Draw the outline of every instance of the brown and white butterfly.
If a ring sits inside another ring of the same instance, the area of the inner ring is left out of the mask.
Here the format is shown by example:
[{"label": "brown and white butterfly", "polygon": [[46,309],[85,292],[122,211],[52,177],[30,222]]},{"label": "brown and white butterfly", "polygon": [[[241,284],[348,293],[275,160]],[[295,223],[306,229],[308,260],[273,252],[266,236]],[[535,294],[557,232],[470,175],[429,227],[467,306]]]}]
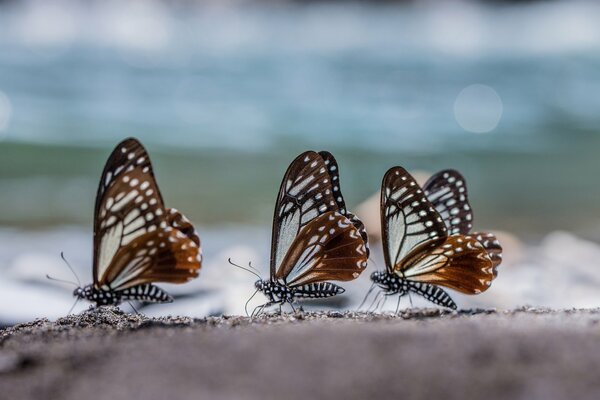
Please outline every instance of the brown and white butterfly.
[{"label": "brown and white butterfly", "polygon": [[269,280],[258,280],[255,284],[256,289],[264,294],[268,299],[268,303],[261,307],[277,304],[291,303],[298,298],[321,298],[330,297],[344,292],[343,288],[328,281],[349,281],[357,278],[366,267],[369,254],[367,236],[363,223],[347,210],[340,188],[338,166],[333,156],[329,153],[308,151],[297,157],[288,168],[281,184],[274,212]]},{"label": "brown and white butterfly", "polygon": [[124,140],[118,145],[108,159],[101,178],[96,200],[94,220],[93,283],[74,291],[74,296],[102,305],[117,305],[123,301],[132,300],[151,302],[171,302],[172,297],[152,283],[156,282],[183,283],[198,276],[202,260],[199,237],[186,217],[174,209],[165,208],[161,194],[155,180],[149,157],[142,145],[134,138]]},{"label": "brown and white butterfly", "polygon": [[468,202],[464,180],[456,171],[443,171],[435,176],[421,189],[412,176],[402,167],[394,167],[387,172],[383,179],[381,193],[381,224],[386,271],[373,273],[370,278],[389,295],[397,294],[402,296],[412,292],[419,294],[435,304],[454,309],[458,308],[451,298],[440,286],[451,288],[465,294],[477,294],[486,290],[497,275],[496,268],[501,260],[501,247],[493,234],[481,233],[470,234],[472,216]]}]

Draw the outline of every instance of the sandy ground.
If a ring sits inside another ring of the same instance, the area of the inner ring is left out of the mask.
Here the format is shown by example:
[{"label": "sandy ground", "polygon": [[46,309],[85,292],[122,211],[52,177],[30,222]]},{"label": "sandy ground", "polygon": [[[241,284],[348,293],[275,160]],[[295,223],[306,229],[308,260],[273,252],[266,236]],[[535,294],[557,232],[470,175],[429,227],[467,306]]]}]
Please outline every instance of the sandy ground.
[{"label": "sandy ground", "polygon": [[276,315],[265,315],[253,320],[241,317],[209,318],[205,319],[173,318],[152,319],[139,315],[125,314],[114,308],[104,308],[53,321],[40,320],[0,331],[0,399],[319,399],[324,398],[347,399],[389,398],[404,399],[599,399],[600,392],[600,310],[577,310],[561,311],[525,309],[504,312],[479,310],[451,312],[430,309],[410,310],[398,316],[332,312]]}]

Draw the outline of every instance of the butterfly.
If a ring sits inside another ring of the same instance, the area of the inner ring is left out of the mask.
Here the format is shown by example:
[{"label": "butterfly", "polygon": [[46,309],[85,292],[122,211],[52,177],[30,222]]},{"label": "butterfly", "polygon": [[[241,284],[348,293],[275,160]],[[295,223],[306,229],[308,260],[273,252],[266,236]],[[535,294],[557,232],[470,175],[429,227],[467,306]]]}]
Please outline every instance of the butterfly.
[{"label": "butterfly", "polygon": [[95,205],[93,248],[93,283],[76,289],[73,294],[79,299],[85,299],[98,305],[117,305],[123,301],[134,300],[149,302],[171,302],[173,297],[152,283],[156,282],[183,283],[198,276],[202,258],[199,238],[189,220],[175,209],[166,208],[156,182],[148,154],[138,140],[130,138],[118,144],[108,159],[101,177]]},{"label": "butterfly", "polygon": [[394,167],[384,175],[381,191],[381,214],[382,236],[386,271],[376,271],[371,276],[371,280],[388,295],[398,294],[402,296],[414,292],[437,305],[454,309],[458,308],[453,300],[440,286],[450,288],[465,294],[477,294],[486,291],[497,274],[497,268],[501,261],[502,248],[492,233],[469,233],[472,226],[472,214],[467,195],[464,178],[457,171],[447,170],[434,175],[421,189],[411,174],[401,167]]},{"label": "butterfly", "polygon": [[357,278],[366,267],[369,254],[367,233],[363,224],[358,218],[347,210],[340,188],[338,165],[334,157],[328,152],[320,152],[308,151],[298,156],[289,166],[282,181],[277,199],[274,213],[270,265],[270,278],[266,280],[259,279],[254,287],[268,298],[268,303],[259,307],[262,309],[273,304],[293,303],[297,298],[324,298],[343,293],[344,289],[328,280],[349,281]]}]

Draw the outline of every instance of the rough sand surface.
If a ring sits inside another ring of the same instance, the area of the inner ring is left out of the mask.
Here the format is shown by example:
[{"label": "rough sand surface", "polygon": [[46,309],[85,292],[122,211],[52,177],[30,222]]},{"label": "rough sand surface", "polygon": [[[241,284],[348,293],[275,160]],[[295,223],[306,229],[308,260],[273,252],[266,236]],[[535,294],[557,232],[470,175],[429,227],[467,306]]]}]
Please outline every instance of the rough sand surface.
[{"label": "rough sand surface", "polygon": [[560,311],[529,309],[502,312],[476,310],[456,313],[430,309],[410,310],[398,316],[349,313],[317,313],[266,315],[253,320],[242,317],[229,317],[200,319],[178,318],[151,319],[140,315],[125,314],[114,308],[103,308],[54,321],[40,320],[0,331],[0,398],[5,399],[275,399],[490,399],[600,399],[600,310]]}]

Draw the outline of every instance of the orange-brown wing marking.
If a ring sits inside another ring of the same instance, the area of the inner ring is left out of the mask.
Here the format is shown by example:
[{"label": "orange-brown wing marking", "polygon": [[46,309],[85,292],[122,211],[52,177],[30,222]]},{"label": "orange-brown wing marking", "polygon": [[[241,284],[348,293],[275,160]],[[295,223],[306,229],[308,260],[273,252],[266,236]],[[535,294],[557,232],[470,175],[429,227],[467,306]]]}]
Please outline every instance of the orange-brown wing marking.
[{"label": "orange-brown wing marking", "polygon": [[114,290],[120,290],[140,284],[155,282],[184,283],[197,276],[201,265],[201,255],[200,250],[196,243],[182,232],[175,229],[149,232],[135,239],[127,246],[120,249],[115,256],[106,278],[110,288]]},{"label": "orange-brown wing marking", "polygon": [[347,281],[357,278],[367,265],[368,253],[363,239],[358,229],[347,217],[336,212],[327,212],[312,221],[302,229],[292,244],[275,276],[279,280],[284,281],[289,287],[330,280]]},{"label": "orange-brown wing marking", "polygon": [[472,236],[453,235],[440,242],[433,248],[426,246],[417,248],[402,261],[394,267],[394,271],[404,278],[414,281],[444,286],[466,294],[477,294],[487,290],[495,276],[493,263],[483,245]]}]

